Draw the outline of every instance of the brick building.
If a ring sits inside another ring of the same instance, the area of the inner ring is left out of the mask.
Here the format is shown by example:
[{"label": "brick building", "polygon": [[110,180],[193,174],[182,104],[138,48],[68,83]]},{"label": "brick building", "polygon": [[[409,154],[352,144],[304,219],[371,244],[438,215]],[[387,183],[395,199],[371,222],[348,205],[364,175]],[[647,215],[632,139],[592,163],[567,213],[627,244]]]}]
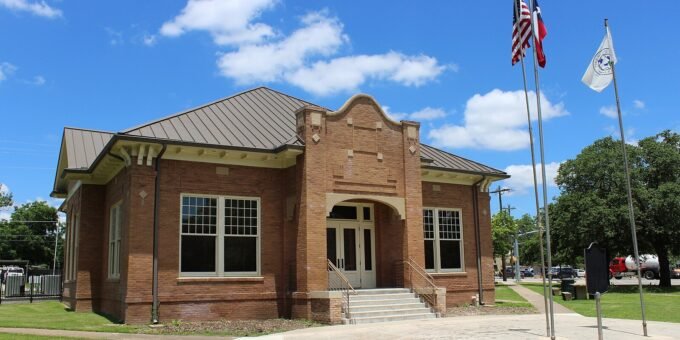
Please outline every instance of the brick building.
[{"label": "brick building", "polygon": [[373,97],[355,94],[336,112],[267,88],[258,88],[118,133],[65,127],[52,196],[66,198],[61,209],[68,215],[65,251],[64,302],[77,311],[98,311],[132,324],[170,320],[275,318],[280,317],[307,318],[336,323],[342,318],[344,296],[333,289],[335,279],[355,289],[406,287],[417,293],[426,293],[413,276],[422,273],[437,286],[438,306],[429,306],[441,312],[448,306],[471,302],[476,297],[489,304],[494,302],[493,266],[488,189],[490,183],[508,177],[506,173],[420,143],[418,122],[407,121],[395,122],[388,118]]}]

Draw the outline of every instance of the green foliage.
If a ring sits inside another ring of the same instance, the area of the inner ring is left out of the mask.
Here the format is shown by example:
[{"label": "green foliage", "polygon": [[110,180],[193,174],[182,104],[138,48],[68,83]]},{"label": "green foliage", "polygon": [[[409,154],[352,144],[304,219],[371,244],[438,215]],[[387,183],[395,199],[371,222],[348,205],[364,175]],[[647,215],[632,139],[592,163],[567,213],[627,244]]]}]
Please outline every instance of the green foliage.
[{"label": "green foliage", "polygon": [[504,211],[502,211],[492,217],[492,235],[494,250],[494,256],[501,256],[505,255],[513,249],[513,240],[518,230],[518,226],[515,220],[511,215]]},{"label": "green foliage", "polygon": [[[27,203],[15,208],[11,216],[11,221],[0,221],[0,258],[8,260],[29,260],[31,265],[38,265],[42,264],[51,266],[53,261],[55,239],[58,222],[53,222],[58,220],[57,210],[43,201],[34,201],[36,202]],[[62,250],[58,249],[58,255]]]},{"label": "green foliage", "polygon": [[[555,179],[562,193],[550,207],[554,259],[558,262],[570,263],[583,254],[583,249],[595,240],[609,251],[610,256],[619,255],[625,256],[633,253],[621,142],[608,137],[598,140],[581,151],[577,157],[562,164]],[[670,285],[668,258],[671,253],[680,253],[680,135],[668,130],[657,135],[643,139],[636,145],[626,145],[630,166],[636,229],[641,253],[656,253],[659,257],[661,268],[661,285]]]}]

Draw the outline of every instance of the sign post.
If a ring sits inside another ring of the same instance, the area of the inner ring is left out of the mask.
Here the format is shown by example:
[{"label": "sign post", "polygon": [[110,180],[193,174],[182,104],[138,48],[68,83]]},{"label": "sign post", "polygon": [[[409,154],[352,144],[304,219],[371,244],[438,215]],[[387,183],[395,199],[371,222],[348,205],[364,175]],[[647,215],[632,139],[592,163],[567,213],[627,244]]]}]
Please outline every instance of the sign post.
[{"label": "sign post", "polygon": [[601,305],[601,295],[607,291],[609,287],[609,280],[608,265],[606,253],[606,249],[598,247],[597,242],[592,242],[587,249],[584,250],[586,271],[586,283],[588,294],[594,295],[595,299],[597,316],[598,338],[599,340],[603,340]]}]

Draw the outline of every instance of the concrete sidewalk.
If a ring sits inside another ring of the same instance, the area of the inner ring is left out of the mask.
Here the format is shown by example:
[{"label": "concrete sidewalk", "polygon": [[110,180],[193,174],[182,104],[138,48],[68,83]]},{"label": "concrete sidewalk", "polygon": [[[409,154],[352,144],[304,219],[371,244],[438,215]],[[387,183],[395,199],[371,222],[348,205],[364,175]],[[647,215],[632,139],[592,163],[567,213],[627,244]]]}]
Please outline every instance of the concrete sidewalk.
[{"label": "concrete sidewalk", "polygon": [[[402,321],[357,325],[343,325],[302,329],[260,337],[259,339],[271,340],[294,339],[329,339],[333,340],[354,339],[364,340],[393,339],[500,339],[507,340],[546,339],[545,319],[543,314],[528,314],[524,315],[496,315],[442,318],[426,320]],[[680,332],[680,324],[657,322],[648,322],[649,337],[642,336],[641,322],[636,320],[604,319],[604,339],[636,339],[640,340],[663,339],[678,339]],[[576,340],[597,339],[596,319],[572,313],[570,314],[557,314],[555,318],[555,331],[558,339],[572,339]]]},{"label": "concrete sidewalk", "polygon": [[[510,288],[524,298],[536,308],[540,313],[545,314],[545,303],[543,295],[535,292],[523,286],[515,284],[505,284]],[[553,301],[553,310],[555,314],[575,313],[573,311],[563,306],[555,301]],[[562,297],[558,296],[553,298],[556,300]]]}]

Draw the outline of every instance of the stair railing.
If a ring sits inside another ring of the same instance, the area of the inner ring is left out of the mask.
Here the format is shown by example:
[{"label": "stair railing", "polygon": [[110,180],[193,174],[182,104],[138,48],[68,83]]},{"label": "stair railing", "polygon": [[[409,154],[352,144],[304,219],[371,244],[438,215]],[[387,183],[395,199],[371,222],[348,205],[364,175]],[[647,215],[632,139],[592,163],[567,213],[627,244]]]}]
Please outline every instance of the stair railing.
[{"label": "stair railing", "polygon": [[328,287],[329,291],[341,291],[343,296],[343,303],[342,310],[345,315],[347,319],[351,320],[350,309],[350,295],[356,295],[357,293],[353,286],[349,282],[346,276],[334,265],[332,261],[328,260],[327,259],[329,276],[328,283]]},{"label": "stair railing", "polygon": [[404,270],[408,270],[408,282],[405,282],[404,286],[411,289],[412,292],[426,301],[438,316],[440,313],[437,295],[437,286],[435,285],[433,277],[415,261],[411,257],[407,260],[401,261],[404,265]]}]

